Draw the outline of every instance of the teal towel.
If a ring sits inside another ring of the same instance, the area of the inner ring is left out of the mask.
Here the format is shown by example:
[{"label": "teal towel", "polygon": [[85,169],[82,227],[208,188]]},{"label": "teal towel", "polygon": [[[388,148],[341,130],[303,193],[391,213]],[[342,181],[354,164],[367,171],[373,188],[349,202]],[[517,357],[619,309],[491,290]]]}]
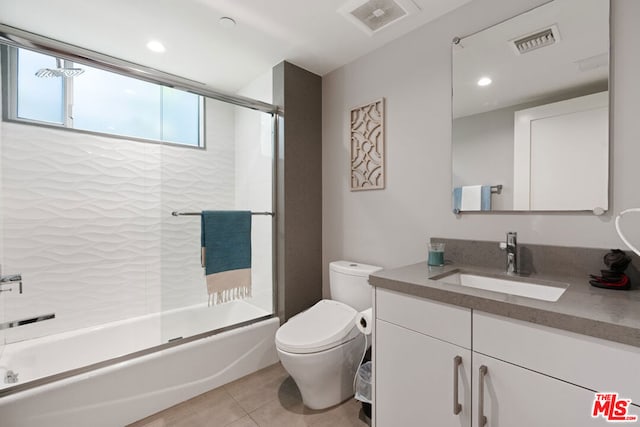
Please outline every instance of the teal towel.
[{"label": "teal towel", "polygon": [[483,185],[481,188],[481,210],[486,211],[490,211],[491,209],[491,186],[489,185]]},{"label": "teal towel", "polygon": [[[491,185],[483,185],[481,188],[481,206],[480,210],[487,211],[491,210]],[[453,190],[453,212],[457,214],[461,212],[462,192],[462,187],[455,187]]]},{"label": "teal towel", "polygon": [[462,192],[462,188],[460,187],[455,187],[453,191],[453,212],[456,214],[460,213],[461,208]]},{"label": "teal towel", "polygon": [[202,211],[201,216],[201,230],[202,264],[205,270],[210,305],[250,296],[251,291],[251,211]]}]

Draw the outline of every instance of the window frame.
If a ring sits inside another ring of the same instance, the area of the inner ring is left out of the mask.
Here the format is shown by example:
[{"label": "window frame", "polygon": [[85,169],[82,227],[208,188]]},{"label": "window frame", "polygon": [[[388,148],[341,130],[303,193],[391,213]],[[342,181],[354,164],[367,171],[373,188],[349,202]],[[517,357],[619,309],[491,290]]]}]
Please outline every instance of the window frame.
[{"label": "window frame", "polygon": [[[172,141],[104,132],[87,129],[80,129],[73,127],[73,78],[63,78],[62,86],[63,102],[63,123],[49,122],[26,118],[18,117],[18,49],[31,50],[25,48],[6,45],[0,45],[0,56],[3,60],[2,75],[3,121],[38,126],[56,129],[60,129],[92,135],[109,137],[126,140],[172,146],[184,148],[206,150],[206,104],[204,96],[190,91],[184,91],[198,97],[199,106],[198,123],[198,145],[193,145]],[[62,61],[63,67],[72,67],[76,64],[85,65],[57,57],[47,53],[41,53]],[[121,75],[128,78],[141,80],[137,78],[123,73],[116,73],[111,70],[102,69],[104,71]],[[152,82],[148,82],[158,86],[161,91],[163,87],[175,89],[168,85]],[[99,68],[92,64],[90,68]],[[31,52],[40,53],[35,50]]]}]

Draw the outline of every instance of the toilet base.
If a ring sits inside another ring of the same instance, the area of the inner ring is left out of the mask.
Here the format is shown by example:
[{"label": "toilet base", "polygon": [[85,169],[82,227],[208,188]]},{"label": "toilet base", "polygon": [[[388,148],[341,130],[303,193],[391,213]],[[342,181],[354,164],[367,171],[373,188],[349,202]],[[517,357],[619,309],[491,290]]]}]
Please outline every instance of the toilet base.
[{"label": "toilet base", "polygon": [[360,334],[353,339],[333,348],[316,353],[296,354],[287,352],[277,349],[278,355],[284,368],[291,376],[300,390],[304,405],[313,410],[324,409],[339,404],[354,395],[353,382],[364,351],[365,339],[364,335]]}]

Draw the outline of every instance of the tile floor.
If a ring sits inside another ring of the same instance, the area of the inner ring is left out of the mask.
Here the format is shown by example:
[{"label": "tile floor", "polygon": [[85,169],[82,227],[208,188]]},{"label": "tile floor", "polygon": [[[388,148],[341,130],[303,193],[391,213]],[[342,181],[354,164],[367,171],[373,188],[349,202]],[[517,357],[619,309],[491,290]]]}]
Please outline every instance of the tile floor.
[{"label": "tile floor", "polygon": [[227,427],[318,427],[326,426],[337,427],[365,427],[371,424],[362,411],[360,402],[351,399],[339,405],[320,411],[311,410],[303,406],[298,388],[282,366],[278,363],[153,415],[128,426],[131,427],[195,427],[204,426]]}]

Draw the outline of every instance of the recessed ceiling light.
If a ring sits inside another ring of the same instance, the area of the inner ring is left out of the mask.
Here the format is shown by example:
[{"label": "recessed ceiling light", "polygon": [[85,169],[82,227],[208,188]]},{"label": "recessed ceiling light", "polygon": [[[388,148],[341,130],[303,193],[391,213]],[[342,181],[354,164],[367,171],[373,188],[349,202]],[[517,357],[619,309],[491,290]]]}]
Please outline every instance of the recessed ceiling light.
[{"label": "recessed ceiling light", "polygon": [[150,40],[146,45],[146,47],[150,50],[154,52],[159,53],[165,52],[166,49],[162,43],[156,40]]},{"label": "recessed ceiling light", "polygon": [[227,28],[233,28],[236,24],[235,20],[229,17],[222,17],[219,19],[219,23],[222,27]]},{"label": "recessed ceiling light", "polygon": [[479,79],[477,83],[478,86],[487,86],[491,84],[492,82],[492,80],[488,77],[483,77]]}]

